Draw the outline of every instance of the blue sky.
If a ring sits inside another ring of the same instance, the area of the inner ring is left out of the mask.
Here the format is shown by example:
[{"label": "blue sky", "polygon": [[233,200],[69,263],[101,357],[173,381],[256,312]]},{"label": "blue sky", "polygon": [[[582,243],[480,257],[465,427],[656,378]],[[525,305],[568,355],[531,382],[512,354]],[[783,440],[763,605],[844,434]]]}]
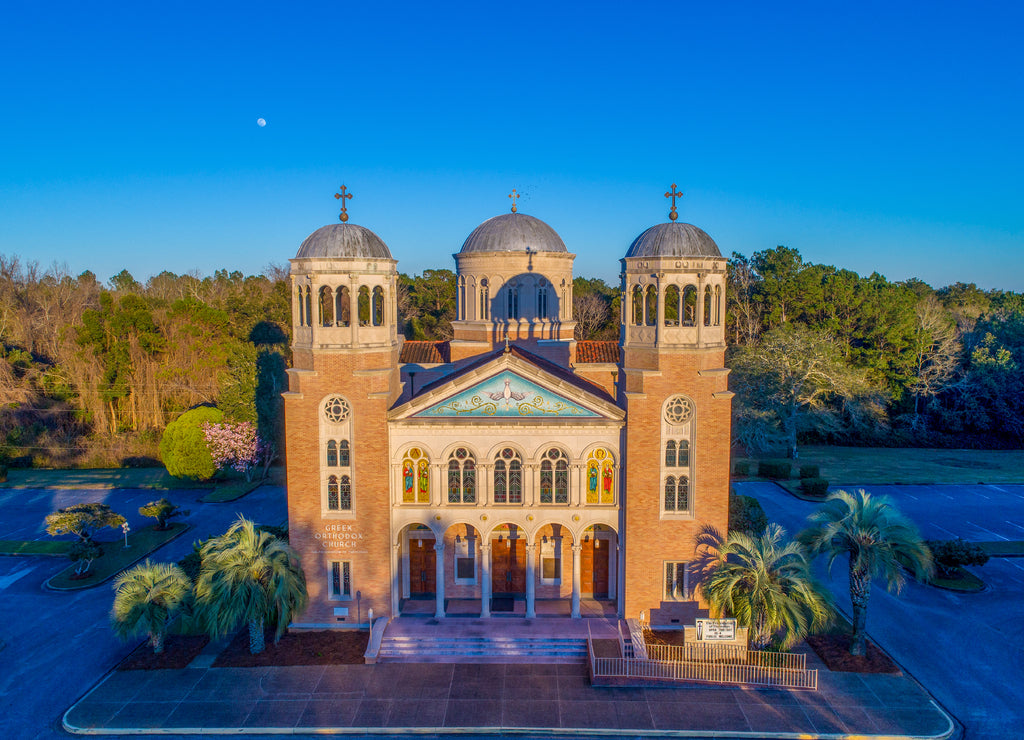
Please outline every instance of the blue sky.
[{"label": "blue sky", "polygon": [[0,251],[104,278],[126,268],[141,280],[161,270],[209,272],[224,267],[250,273],[292,257],[305,235],[337,218],[336,188],[344,182],[353,193],[351,219],[383,237],[405,273],[454,265],[450,257],[477,223],[507,210],[512,187],[524,194],[519,209],[548,222],[577,255],[576,274],[615,281],[621,257],[636,234],[668,217],[664,193],[674,181],[684,193],[680,218],[706,229],[726,255],[788,245],[808,259],[899,280],[917,276],[936,287],[957,281],[1024,291],[1024,62],[1018,45],[1024,13],[1020,3],[508,3],[73,3],[8,0],[0,11]]}]

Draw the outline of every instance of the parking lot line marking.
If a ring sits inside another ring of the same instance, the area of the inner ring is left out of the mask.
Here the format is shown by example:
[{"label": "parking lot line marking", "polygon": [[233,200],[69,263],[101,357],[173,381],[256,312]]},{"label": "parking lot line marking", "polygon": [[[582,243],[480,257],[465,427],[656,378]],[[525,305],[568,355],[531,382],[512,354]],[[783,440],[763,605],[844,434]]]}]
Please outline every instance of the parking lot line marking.
[{"label": "parking lot line marking", "polygon": [[979,491],[975,493],[977,494],[976,495],[980,496],[988,500],[991,498],[991,497],[984,494]]},{"label": "parking lot line marking", "polygon": [[0,577],[0,590],[4,590],[13,583],[31,572],[37,566],[31,565],[14,572],[6,576]]},{"label": "parking lot line marking", "polygon": [[1008,540],[1009,538],[985,528],[968,520],[965,520],[966,523],[980,530],[1000,539],[1004,540]]},{"label": "parking lot line marking", "polygon": [[955,538],[959,537],[958,536],[958,535],[939,525],[935,524],[933,524],[933,526],[942,531]]},{"label": "parking lot line marking", "polygon": [[990,484],[988,487],[989,487],[1004,493],[1008,492],[1004,489],[998,486]]},{"label": "parking lot line marking", "polygon": [[1016,562],[1011,559],[1005,559],[1006,563],[1007,562],[1014,567],[1020,570],[1024,570],[1024,565],[1022,565]]},{"label": "parking lot line marking", "polygon": [[918,501],[918,497],[908,493],[905,494],[905,495],[910,498],[916,501],[917,499]]},{"label": "parking lot line marking", "polygon": [[1024,526],[1019,525],[1009,520],[1006,520],[1006,523],[1022,531],[1024,531]]}]

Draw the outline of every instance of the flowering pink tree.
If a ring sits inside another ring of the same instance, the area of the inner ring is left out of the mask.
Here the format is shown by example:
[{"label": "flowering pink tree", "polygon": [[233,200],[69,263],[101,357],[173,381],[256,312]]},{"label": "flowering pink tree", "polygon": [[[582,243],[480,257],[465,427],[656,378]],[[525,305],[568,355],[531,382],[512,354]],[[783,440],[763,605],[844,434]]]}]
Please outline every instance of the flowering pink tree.
[{"label": "flowering pink tree", "polygon": [[216,467],[220,470],[230,468],[246,475],[246,479],[250,481],[252,469],[266,457],[266,446],[259,436],[254,423],[250,422],[230,423],[232,422],[214,423],[207,422],[202,426],[207,446]]}]

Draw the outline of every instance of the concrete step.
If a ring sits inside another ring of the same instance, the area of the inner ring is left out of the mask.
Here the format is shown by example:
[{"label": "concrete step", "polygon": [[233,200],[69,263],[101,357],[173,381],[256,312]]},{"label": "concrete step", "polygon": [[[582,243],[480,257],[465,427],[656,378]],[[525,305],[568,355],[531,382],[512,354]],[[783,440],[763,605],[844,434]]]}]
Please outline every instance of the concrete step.
[{"label": "concrete step", "polygon": [[586,662],[587,644],[584,638],[503,637],[499,636],[481,637],[384,636],[379,653],[379,660],[394,662],[548,662],[577,663]]}]

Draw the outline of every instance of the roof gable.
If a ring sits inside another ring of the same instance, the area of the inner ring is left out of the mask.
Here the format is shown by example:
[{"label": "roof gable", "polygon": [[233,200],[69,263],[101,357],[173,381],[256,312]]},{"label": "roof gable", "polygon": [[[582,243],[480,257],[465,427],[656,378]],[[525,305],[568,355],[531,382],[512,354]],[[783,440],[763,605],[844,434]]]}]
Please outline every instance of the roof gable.
[{"label": "roof gable", "polygon": [[412,400],[392,410],[391,418],[412,420],[468,418],[502,420],[576,419],[583,420],[623,420],[624,412],[603,389],[531,353],[513,347],[508,350],[489,354],[454,373],[425,386]]}]

